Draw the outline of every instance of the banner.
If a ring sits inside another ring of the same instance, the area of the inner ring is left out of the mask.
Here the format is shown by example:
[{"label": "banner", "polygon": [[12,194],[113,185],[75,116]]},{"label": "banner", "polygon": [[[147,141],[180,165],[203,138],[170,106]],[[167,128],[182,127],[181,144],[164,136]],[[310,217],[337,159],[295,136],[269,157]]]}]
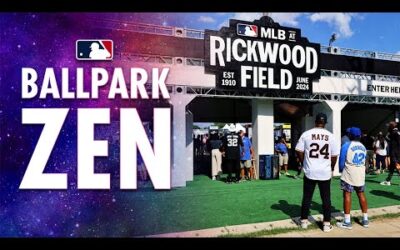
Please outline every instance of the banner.
[{"label": "banner", "polygon": [[339,78],[327,77],[323,77],[320,82],[313,83],[314,93],[322,93],[333,94],[352,95],[373,96],[386,97],[393,97],[397,98],[400,97],[400,85],[396,82],[379,81],[371,80],[362,80]]},{"label": "banner", "polygon": [[237,20],[230,20],[229,27],[222,27],[219,31],[205,30],[205,73],[216,74],[216,87],[220,89],[234,89],[265,92],[312,93],[312,82],[320,78],[319,57],[320,49],[320,45],[315,43],[310,43],[307,38],[302,37],[300,29],[284,27],[273,21],[270,17],[265,16],[253,22],[249,22]]}]

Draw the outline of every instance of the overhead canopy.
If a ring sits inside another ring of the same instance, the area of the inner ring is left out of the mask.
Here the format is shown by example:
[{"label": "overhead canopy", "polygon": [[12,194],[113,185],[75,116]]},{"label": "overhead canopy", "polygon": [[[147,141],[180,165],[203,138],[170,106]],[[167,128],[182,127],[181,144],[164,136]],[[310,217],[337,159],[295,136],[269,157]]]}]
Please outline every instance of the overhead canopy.
[{"label": "overhead canopy", "polygon": [[221,129],[226,130],[230,129],[229,128],[229,125],[228,124],[224,124],[226,125]]},{"label": "overhead canopy", "polygon": [[250,102],[249,100],[233,98],[211,98],[197,97],[188,105],[188,109],[193,113],[193,122],[210,122],[233,123],[242,123],[251,122],[252,118],[251,116],[252,112]]},{"label": "overhead canopy", "polygon": [[194,129],[193,132],[194,136],[196,137],[200,135],[203,135],[208,134],[208,130],[206,129]]},{"label": "overhead canopy", "polygon": [[246,130],[240,123],[236,123],[236,132],[242,131],[246,132]]}]

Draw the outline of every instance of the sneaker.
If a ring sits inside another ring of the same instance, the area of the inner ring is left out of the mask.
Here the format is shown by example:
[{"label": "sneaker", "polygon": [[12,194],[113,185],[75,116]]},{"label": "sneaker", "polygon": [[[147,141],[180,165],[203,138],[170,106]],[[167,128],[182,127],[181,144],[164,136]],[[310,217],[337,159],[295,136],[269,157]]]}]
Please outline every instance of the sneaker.
[{"label": "sneaker", "polygon": [[328,225],[323,225],[323,232],[330,232],[333,228],[334,227],[330,224]]},{"label": "sneaker", "polygon": [[290,173],[289,172],[285,172],[286,177],[287,176],[290,176]]},{"label": "sneaker", "polygon": [[337,222],[336,225],[340,228],[342,228],[350,230],[352,229],[352,225],[351,223],[341,222]]},{"label": "sneaker", "polygon": [[216,176],[214,176],[213,175],[212,180],[216,180]]},{"label": "sneaker", "polygon": [[390,181],[384,181],[380,183],[380,185],[391,186],[391,185]]},{"label": "sneaker", "polygon": [[366,228],[370,227],[369,226],[369,221],[367,220],[362,220],[362,226]]},{"label": "sneaker", "polygon": [[301,179],[301,175],[294,175],[294,179]]},{"label": "sneaker", "polygon": [[308,227],[308,221],[306,220],[303,221],[302,219],[301,224],[301,228],[303,229],[307,229]]}]

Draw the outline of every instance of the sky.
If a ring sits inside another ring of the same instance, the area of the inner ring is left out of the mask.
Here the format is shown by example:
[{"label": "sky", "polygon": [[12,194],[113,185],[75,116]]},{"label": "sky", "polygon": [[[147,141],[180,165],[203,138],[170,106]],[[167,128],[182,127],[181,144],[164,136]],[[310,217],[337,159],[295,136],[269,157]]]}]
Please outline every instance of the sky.
[{"label": "sky", "polygon": [[[277,22],[282,26],[295,27],[301,29],[303,37],[307,37],[310,42],[318,43],[328,46],[330,37],[333,33],[337,33],[337,39],[333,45],[338,47],[372,51],[383,52],[394,54],[400,54],[400,13],[277,13],[273,12],[268,14]],[[113,17],[108,14],[108,18],[124,19],[128,21],[141,22],[167,26],[172,26],[203,30],[208,29],[217,30],[223,26],[228,26],[229,19],[235,19],[252,21],[261,17],[263,13],[156,13],[142,13],[138,15],[117,14]],[[196,123],[195,125],[205,128],[213,123]]]},{"label": "sky", "polygon": [[[275,13],[273,12],[268,14],[277,22],[284,26],[300,28],[302,31],[302,35],[308,38],[312,42],[320,43],[322,45],[328,45],[332,33],[336,33],[338,38],[333,45],[340,47],[391,53],[400,53],[400,13]],[[123,14],[114,14],[118,18],[160,25],[181,27],[204,30],[205,29],[212,29],[217,30],[221,27],[228,24],[229,19],[251,20],[258,19],[263,13],[156,13],[142,13],[137,15]]]},{"label": "sky", "polygon": [[[318,43],[327,46],[330,38],[333,33],[337,33],[337,39],[333,44],[333,46],[363,50],[382,52],[400,55],[400,13],[296,13],[281,13],[271,12],[267,14],[283,26],[300,28],[303,36],[308,38],[310,42]],[[224,26],[228,26],[229,19],[235,19],[252,21],[261,17],[263,13],[203,13],[197,12],[195,13],[123,13],[107,13],[105,18],[110,19],[118,19],[133,22],[137,22],[167,26],[171,26],[202,30],[206,29],[217,30]],[[213,123],[197,123],[195,124],[203,128]]]}]

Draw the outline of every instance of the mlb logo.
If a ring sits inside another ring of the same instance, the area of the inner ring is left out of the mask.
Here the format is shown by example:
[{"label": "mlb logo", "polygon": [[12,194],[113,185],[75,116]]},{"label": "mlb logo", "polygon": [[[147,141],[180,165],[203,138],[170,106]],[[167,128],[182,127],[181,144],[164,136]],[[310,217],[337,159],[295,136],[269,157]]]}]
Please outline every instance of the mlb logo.
[{"label": "mlb logo", "polygon": [[258,37],[258,27],[255,25],[241,24],[237,24],[237,34],[241,36],[254,37]]},{"label": "mlb logo", "polygon": [[79,60],[112,60],[113,58],[113,41],[111,40],[77,40],[76,43],[76,59]]}]

